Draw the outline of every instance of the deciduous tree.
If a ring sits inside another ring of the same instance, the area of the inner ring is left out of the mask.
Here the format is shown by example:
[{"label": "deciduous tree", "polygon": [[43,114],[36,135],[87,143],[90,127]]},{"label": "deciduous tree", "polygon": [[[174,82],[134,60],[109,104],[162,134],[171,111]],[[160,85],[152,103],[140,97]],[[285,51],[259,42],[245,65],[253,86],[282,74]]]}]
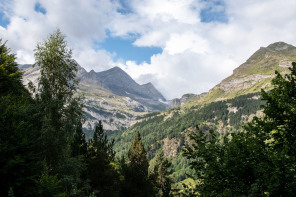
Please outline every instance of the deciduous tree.
[{"label": "deciduous tree", "polygon": [[44,148],[45,161],[48,167],[53,171],[50,172],[57,174],[60,179],[64,189],[69,193],[73,185],[78,181],[81,168],[81,163],[75,158],[71,157],[71,145],[74,138],[75,132],[81,125],[83,118],[82,104],[80,99],[74,95],[77,89],[78,81],[76,80],[77,64],[72,58],[72,50],[68,48],[65,37],[58,28],[54,33],[49,36],[44,42],[38,43],[35,52],[35,66],[40,66],[40,70],[41,74],[36,94],[36,98],[39,104],[40,114],[39,114],[42,124],[41,135]]}]

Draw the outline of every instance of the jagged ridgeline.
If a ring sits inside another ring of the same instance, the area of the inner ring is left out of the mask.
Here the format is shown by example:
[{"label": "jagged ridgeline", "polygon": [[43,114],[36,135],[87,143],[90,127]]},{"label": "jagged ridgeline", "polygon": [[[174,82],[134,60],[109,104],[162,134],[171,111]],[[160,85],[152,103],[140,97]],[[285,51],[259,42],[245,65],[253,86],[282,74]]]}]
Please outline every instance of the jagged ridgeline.
[{"label": "jagged ridgeline", "polygon": [[234,70],[233,74],[217,85],[206,94],[202,94],[201,96],[187,95],[174,104],[183,105],[178,107],[170,109],[166,111],[147,114],[137,119],[137,122],[125,131],[121,132],[113,133],[111,137],[115,138],[115,149],[119,157],[125,155],[133,139],[136,132],[139,131],[151,162],[153,163],[153,159],[157,153],[163,150],[166,157],[171,158],[173,165],[174,177],[176,181],[180,181],[186,178],[185,172],[189,170],[188,166],[188,162],[181,154],[182,146],[188,139],[188,132],[192,131],[196,125],[205,125],[206,127],[215,129],[219,131],[221,137],[228,133],[241,131],[243,124],[250,121],[255,116],[262,116],[263,114],[259,106],[263,104],[260,98],[260,94],[261,88],[268,90],[271,88],[271,79],[275,76],[274,73],[277,70],[284,74],[288,72],[288,67],[291,67],[291,62],[296,61],[296,47],[282,42],[277,42],[266,47],[262,47],[257,51],[244,63]]}]

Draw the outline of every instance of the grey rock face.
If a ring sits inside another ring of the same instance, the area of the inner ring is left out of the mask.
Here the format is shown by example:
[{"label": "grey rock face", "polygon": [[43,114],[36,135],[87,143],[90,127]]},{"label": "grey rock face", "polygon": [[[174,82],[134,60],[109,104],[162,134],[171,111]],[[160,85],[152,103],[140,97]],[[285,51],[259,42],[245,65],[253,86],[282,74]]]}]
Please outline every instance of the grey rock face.
[{"label": "grey rock face", "polygon": [[152,99],[153,101],[157,101],[160,99],[165,101],[165,99],[155,88],[151,83],[143,84],[145,85],[140,85],[133,80],[130,76],[117,66],[106,71],[100,72],[97,73],[98,78],[100,79],[104,87],[109,90],[113,93],[118,95],[131,97],[137,100],[139,100],[141,97],[147,99]]},{"label": "grey rock face", "polygon": [[145,85],[140,85],[133,80],[128,74],[118,67],[115,67],[108,70],[101,72],[94,72],[93,70],[87,73],[87,72],[82,75],[78,78],[84,83],[96,86],[99,86],[111,92],[116,95],[128,97],[132,99],[137,101],[148,108],[148,111],[157,111],[167,109],[168,105],[161,102],[166,100],[156,88],[150,83],[144,84]]}]

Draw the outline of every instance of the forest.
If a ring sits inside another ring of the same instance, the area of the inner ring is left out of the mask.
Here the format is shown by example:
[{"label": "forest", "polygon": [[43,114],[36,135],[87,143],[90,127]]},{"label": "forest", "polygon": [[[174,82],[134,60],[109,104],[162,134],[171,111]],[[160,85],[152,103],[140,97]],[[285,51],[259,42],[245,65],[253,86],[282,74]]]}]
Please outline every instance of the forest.
[{"label": "forest", "polygon": [[[79,81],[76,80],[77,64],[72,58],[72,51],[68,46],[63,33],[58,29],[44,41],[37,44],[35,51],[35,65],[41,66],[41,74],[37,87],[30,83],[26,88],[22,83],[22,73],[18,69],[15,55],[6,47],[6,43],[0,39],[0,196],[54,196],[58,197],[67,196],[111,196],[126,197],[173,196],[295,196],[296,186],[296,63],[293,62],[289,73],[284,75],[276,72],[276,76],[272,81],[273,89],[267,92],[261,89],[261,99],[250,99],[259,94],[246,95],[229,100],[211,103],[205,106],[196,106],[186,109],[188,113],[183,113],[179,110],[172,111],[172,117],[164,122],[164,115],[159,112],[147,115],[144,120],[130,128],[128,137],[129,143],[119,142],[120,132],[107,137],[101,121],[96,127],[92,137],[87,141],[81,127],[85,118],[83,99],[75,95]],[[158,148],[163,145],[157,142],[165,137],[169,139],[177,138],[182,141],[178,156],[179,160],[172,161]],[[255,117],[250,121],[240,119],[244,115],[250,115],[261,107],[264,116]],[[230,125],[221,132],[216,126],[219,122]],[[231,113],[227,109],[230,105],[239,108],[238,113]],[[191,178],[191,184],[177,184],[186,178]],[[149,127],[145,126],[150,121]],[[185,166],[188,170],[184,171]]]}]

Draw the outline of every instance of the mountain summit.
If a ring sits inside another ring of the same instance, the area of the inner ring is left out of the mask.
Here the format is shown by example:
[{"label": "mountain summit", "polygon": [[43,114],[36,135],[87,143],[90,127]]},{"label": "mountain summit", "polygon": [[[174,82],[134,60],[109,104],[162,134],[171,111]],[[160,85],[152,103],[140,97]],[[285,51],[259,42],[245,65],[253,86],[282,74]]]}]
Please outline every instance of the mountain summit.
[{"label": "mountain summit", "polygon": [[140,98],[150,99],[154,100],[152,101],[166,100],[155,88],[151,83],[140,85],[133,80],[129,75],[120,68],[119,67],[115,67],[105,71],[97,73],[97,75],[101,80],[105,88],[118,95],[124,96],[128,96],[140,101],[143,100]]},{"label": "mountain summit", "polygon": [[88,85],[98,86],[103,88],[111,92],[116,95],[128,97],[141,103],[148,106],[149,111],[156,111],[166,109],[165,105],[159,101],[166,101],[162,94],[150,83],[144,84],[145,85],[140,85],[136,82],[125,72],[120,68],[118,67],[114,67],[106,71],[98,72],[93,71],[87,72],[78,72],[78,79],[80,79],[81,83],[90,84]]}]

